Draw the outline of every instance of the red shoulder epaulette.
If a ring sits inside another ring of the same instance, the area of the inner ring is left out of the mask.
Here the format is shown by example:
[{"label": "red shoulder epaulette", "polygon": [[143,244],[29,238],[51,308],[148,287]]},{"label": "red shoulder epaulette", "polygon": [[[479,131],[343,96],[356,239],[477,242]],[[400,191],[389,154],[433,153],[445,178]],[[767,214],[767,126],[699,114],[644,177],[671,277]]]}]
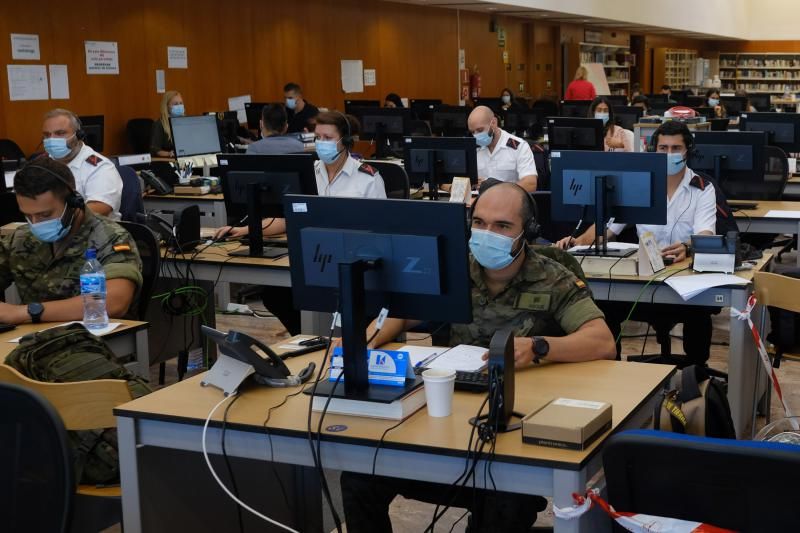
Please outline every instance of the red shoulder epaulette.
[{"label": "red shoulder epaulette", "polygon": [[93,154],[86,158],[86,162],[87,162],[93,166],[97,166],[101,160],[98,156]]},{"label": "red shoulder epaulette", "polygon": [[519,142],[513,138],[509,138],[506,144],[509,147],[515,150],[519,147]]},{"label": "red shoulder epaulette", "polygon": [[368,164],[364,163],[359,166],[359,171],[362,172],[366,173],[372,176],[376,176],[377,170],[373,167]]},{"label": "red shoulder epaulette", "polygon": [[708,184],[708,180],[699,175],[695,175],[690,181],[690,185],[695,187],[701,190],[704,190]]}]

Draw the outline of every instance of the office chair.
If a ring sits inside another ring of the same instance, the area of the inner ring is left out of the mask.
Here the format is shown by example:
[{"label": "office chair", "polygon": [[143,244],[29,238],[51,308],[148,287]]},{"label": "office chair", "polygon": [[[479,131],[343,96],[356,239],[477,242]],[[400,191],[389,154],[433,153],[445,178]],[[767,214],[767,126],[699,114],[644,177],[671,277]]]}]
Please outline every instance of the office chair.
[{"label": "office chair", "polygon": [[423,120],[410,120],[410,126],[411,136],[416,137],[428,137],[433,135],[431,128],[428,122]]},{"label": "office chair", "polygon": [[140,180],[135,170],[131,167],[123,165],[116,167],[122,179],[123,185],[121,199],[120,210],[122,221],[135,222],[137,219],[137,214],[143,214],[145,211],[143,201],[142,188]]},{"label": "office chair", "polygon": [[70,524],[75,490],[74,468],[66,431],[61,418],[52,405],[40,394],[23,386],[0,382],[0,427],[4,428],[0,433],[0,511],[3,517],[3,529],[9,531],[40,531],[67,532]]},{"label": "office chair", "polygon": [[410,188],[408,176],[403,166],[392,162],[368,160],[367,163],[375,168],[380,174],[383,180],[387,198],[392,199],[409,199],[410,195]]},{"label": "office chair", "polygon": [[531,105],[531,109],[543,109],[546,117],[555,116],[559,115],[558,105],[555,101],[547,99],[538,99]]},{"label": "office chair", "polygon": [[[612,435],[606,442],[603,453],[603,464],[608,492],[608,501],[618,511],[639,513],[707,523],[719,527],[742,531],[790,531],[800,520],[800,508],[796,504],[795,481],[800,473],[800,447],[788,444],[705,438],[651,430],[633,430]],[[615,531],[625,531],[616,525]]]},{"label": "office chair", "polygon": [[126,127],[126,131],[128,143],[131,153],[137,154],[142,153],[150,153],[151,130],[154,120],[147,118],[135,118],[128,121]]},{"label": "office chair", "polygon": [[25,154],[16,142],[10,139],[0,139],[0,159],[19,160],[25,159]]}]

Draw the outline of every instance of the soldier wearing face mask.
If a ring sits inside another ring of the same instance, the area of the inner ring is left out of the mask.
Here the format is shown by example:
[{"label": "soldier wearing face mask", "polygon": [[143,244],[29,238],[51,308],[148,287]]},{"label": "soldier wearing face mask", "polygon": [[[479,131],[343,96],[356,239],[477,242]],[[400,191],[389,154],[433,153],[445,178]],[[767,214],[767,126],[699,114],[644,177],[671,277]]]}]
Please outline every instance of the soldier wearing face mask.
[{"label": "soldier wearing face mask", "polygon": [[501,181],[517,183],[530,193],[536,191],[538,176],[532,150],[526,141],[499,128],[496,116],[490,108],[485,106],[478,106],[470,114],[468,120],[468,128],[475,138],[478,146],[477,159],[479,180],[493,178]]},{"label": "soldier wearing face mask", "polygon": [[122,191],[122,180],[114,164],[109,160],[95,151],[81,140],[78,135],[81,127],[79,118],[73,113],[65,109],[54,109],[45,115],[42,130],[44,148],[50,158],[67,165],[74,176],[77,190],[85,199],[87,207],[97,214],[107,216],[115,220],[120,220],[120,207]]}]

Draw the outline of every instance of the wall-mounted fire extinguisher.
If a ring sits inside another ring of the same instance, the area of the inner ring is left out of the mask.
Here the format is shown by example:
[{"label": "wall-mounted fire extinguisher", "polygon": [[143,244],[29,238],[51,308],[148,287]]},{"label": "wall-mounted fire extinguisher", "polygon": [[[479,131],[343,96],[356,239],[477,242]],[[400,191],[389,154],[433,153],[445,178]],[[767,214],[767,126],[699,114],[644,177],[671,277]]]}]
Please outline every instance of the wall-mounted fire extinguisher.
[{"label": "wall-mounted fire extinguisher", "polygon": [[470,94],[472,99],[480,97],[481,93],[481,76],[478,69],[478,65],[474,65],[472,73],[470,77]]}]

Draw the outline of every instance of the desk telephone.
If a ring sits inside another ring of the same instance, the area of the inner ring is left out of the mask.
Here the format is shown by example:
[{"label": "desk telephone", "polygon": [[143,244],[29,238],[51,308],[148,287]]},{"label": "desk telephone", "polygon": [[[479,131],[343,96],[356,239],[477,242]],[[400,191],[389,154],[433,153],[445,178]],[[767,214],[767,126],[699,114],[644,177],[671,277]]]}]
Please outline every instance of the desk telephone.
[{"label": "desk telephone", "polygon": [[173,191],[173,187],[155,174],[155,173],[150,170],[141,170],[140,175],[146,184],[154,189],[159,195],[171,194]]}]

